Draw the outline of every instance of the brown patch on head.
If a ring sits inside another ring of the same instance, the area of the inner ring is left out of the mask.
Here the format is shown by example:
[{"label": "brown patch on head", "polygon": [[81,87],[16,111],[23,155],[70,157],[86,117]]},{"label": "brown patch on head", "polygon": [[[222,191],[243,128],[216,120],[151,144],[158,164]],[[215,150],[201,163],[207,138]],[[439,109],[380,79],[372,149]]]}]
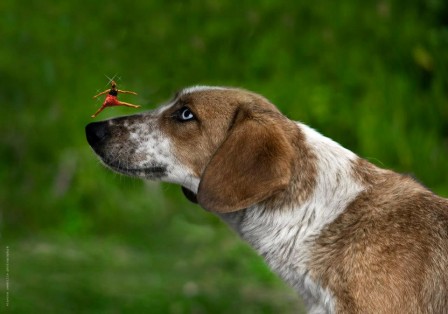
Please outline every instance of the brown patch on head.
[{"label": "brown patch on head", "polygon": [[448,201],[436,196],[408,177],[377,168],[361,158],[353,166],[355,178],[366,185],[367,189],[358,196],[336,220],[327,226],[316,240],[309,266],[313,277],[336,296],[336,310],[345,313],[422,313],[431,308],[433,313],[442,313],[448,306],[448,232]]},{"label": "brown patch on head", "polygon": [[[311,193],[315,183],[315,167],[312,156],[305,144],[304,137],[296,124],[283,116],[276,107],[259,95],[239,89],[209,89],[180,94],[174,106],[164,113],[162,120],[162,129],[170,138],[174,145],[176,157],[191,169],[201,180],[198,196],[199,203],[207,209],[224,212],[239,210],[267,199],[271,202],[292,202],[304,199]],[[181,108],[186,106],[195,114],[196,120],[182,123],[173,121],[172,116]],[[280,192],[285,194],[277,200],[273,195]]]},{"label": "brown patch on head", "polygon": [[[171,140],[174,146],[176,156],[183,164],[192,169],[195,175],[200,176],[212,155],[224,139],[228,130],[232,123],[236,112],[239,106],[243,104],[257,103],[262,97],[246,91],[238,89],[210,89],[206,90],[193,91],[189,93],[180,92],[174,105],[163,114],[161,121],[161,129]],[[189,108],[195,116],[195,120],[184,122],[179,122],[174,117],[178,111],[185,107]],[[264,105],[274,110],[276,108],[265,101]]]}]

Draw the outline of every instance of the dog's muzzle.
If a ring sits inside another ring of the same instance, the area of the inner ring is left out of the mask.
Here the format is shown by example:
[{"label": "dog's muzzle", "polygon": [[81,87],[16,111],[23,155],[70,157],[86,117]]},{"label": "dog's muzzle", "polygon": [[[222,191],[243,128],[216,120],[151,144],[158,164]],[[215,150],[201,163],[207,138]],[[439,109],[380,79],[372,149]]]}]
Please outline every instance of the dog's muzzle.
[{"label": "dog's muzzle", "polygon": [[167,175],[167,165],[150,159],[146,162],[142,162],[143,155],[135,154],[129,147],[129,142],[127,137],[123,137],[124,131],[119,119],[114,120],[115,124],[111,125],[110,121],[98,122],[89,123],[85,128],[86,138],[89,144],[105,165],[115,171],[128,175],[142,177],[149,179],[159,179]]}]

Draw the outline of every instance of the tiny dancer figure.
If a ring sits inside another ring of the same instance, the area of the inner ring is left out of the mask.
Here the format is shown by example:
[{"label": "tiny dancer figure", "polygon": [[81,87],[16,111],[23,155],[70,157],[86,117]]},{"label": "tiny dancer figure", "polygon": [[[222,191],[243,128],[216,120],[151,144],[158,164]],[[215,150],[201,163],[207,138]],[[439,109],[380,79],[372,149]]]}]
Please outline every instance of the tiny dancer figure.
[{"label": "tiny dancer figure", "polygon": [[135,108],[139,108],[140,106],[139,105],[135,105],[128,103],[119,101],[117,98],[118,97],[118,93],[129,94],[137,95],[137,92],[118,90],[115,81],[111,80],[111,88],[100,93],[92,97],[96,98],[107,93],[109,95],[107,95],[105,100],[101,107],[98,109],[96,113],[90,117],[94,118],[103,110],[107,107],[118,106],[125,106]]}]

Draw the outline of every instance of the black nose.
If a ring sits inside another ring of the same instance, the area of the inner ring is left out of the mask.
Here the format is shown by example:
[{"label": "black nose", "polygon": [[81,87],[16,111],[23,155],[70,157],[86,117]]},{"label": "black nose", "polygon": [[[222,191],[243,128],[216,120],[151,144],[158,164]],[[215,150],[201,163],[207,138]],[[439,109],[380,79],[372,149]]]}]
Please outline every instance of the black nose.
[{"label": "black nose", "polygon": [[86,135],[87,140],[90,145],[90,146],[94,147],[104,140],[110,135],[108,127],[107,122],[94,122],[89,124],[88,124],[85,129]]}]

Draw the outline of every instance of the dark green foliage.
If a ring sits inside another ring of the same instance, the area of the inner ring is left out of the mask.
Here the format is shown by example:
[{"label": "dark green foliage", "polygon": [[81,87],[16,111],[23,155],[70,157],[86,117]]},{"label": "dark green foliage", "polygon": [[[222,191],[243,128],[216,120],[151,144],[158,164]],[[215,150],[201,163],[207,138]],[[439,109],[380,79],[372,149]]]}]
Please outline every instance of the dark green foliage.
[{"label": "dark green foliage", "polygon": [[[448,2],[440,0],[422,1],[374,0],[308,1],[133,1],[129,2],[91,1],[21,1],[3,0],[0,5],[0,101],[2,110],[0,128],[0,225],[2,250],[9,245],[11,257],[9,310],[16,313],[116,313],[284,313],[295,312],[299,305],[290,298],[293,294],[268,271],[261,260],[213,216],[186,202],[177,187],[143,182],[112,174],[98,163],[85,141],[84,128],[100,103],[91,97],[108,86],[106,76],[118,75],[119,88],[138,91],[139,96],[124,96],[123,100],[142,105],[146,109],[154,108],[181,87],[196,84],[241,86],[263,94],[292,119],[303,121],[377,165],[412,174],[431,189],[442,195],[448,196]],[[127,108],[111,108],[101,114],[99,119],[137,112]],[[0,292],[3,307],[5,284],[2,278]]]}]

